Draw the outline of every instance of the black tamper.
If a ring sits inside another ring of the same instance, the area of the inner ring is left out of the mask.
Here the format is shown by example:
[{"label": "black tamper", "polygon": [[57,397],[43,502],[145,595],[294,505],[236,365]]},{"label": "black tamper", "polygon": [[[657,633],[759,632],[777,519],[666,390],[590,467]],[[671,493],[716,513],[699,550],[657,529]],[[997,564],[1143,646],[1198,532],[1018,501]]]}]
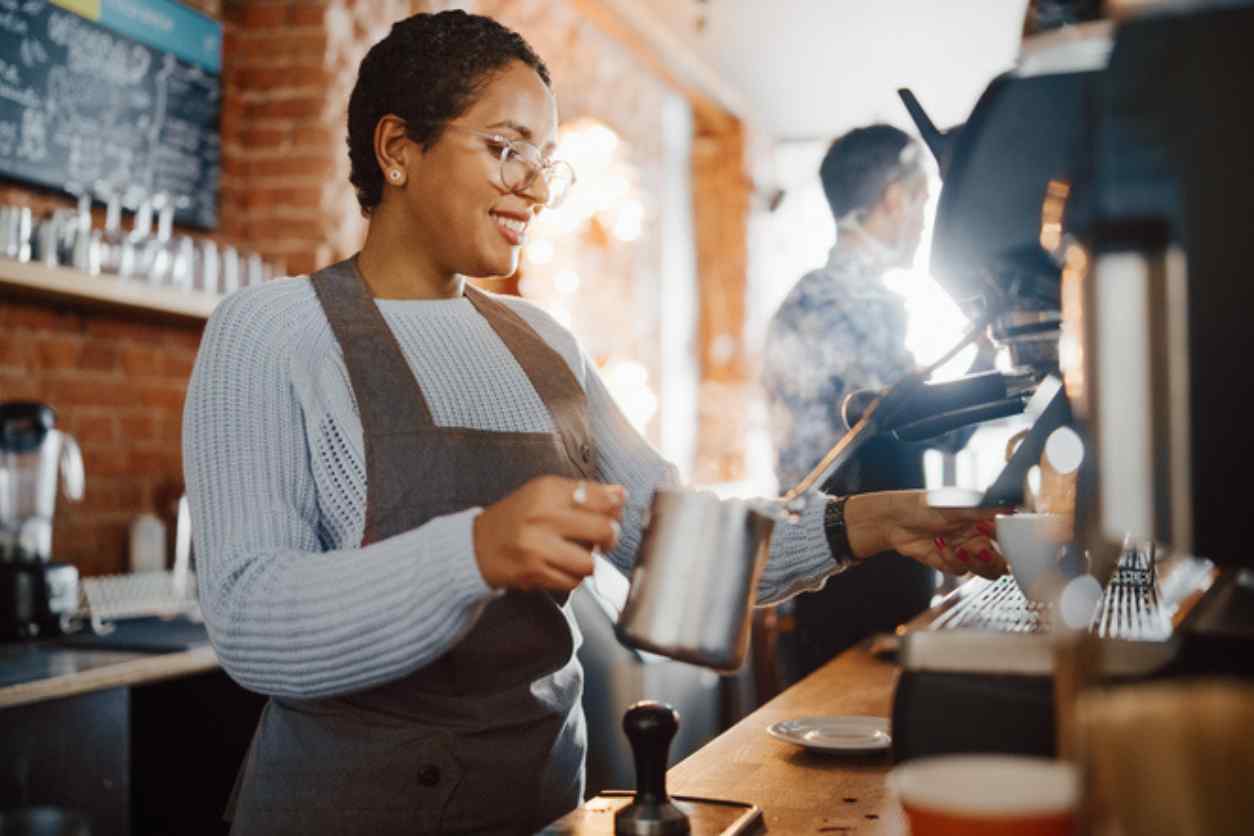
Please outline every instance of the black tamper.
[{"label": "black tamper", "polygon": [[664,834],[686,834],[690,831],[688,817],[669,797],[666,788],[666,771],[669,747],[679,725],[679,715],[671,706],[654,701],[641,701],[630,707],[624,715],[623,728],[632,746],[636,770],[636,793],[632,803],[618,811],[615,817],[615,833],[648,836]]}]

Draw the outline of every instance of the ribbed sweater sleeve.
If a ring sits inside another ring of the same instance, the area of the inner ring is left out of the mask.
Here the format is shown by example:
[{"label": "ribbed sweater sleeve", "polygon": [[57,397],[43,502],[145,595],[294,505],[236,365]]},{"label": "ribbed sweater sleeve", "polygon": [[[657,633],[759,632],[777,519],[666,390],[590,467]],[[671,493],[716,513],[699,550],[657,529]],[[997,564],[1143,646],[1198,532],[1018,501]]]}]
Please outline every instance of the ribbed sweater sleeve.
[{"label": "ribbed sweater sleeve", "polygon": [[245,687],[265,694],[306,698],[345,694],[399,678],[437,658],[469,631],[493,594],[483,582],[474,559],[472,525],[479,508],[436,518],[416,529],[362,548],[325,549],[304,411],[294,390],[292,370],[295,337],[308,331],[308,292],[267,292],[266,304],[258,304],[251,289],[224,300],[208,323],[188,389],[183,426],[184,469],[191,510],[201,603],[213,645],[226,672]]},{"label": "ribbed sweater sleeve", "polygon": [[[644,514],[658,488],[679,487],[678,471],[637,432],[615,402],[593,363],[576,347],[565,352],[588,397],[590,427],[598,449],[599,480],[611,484],[621,484],[628,490],[629,502],[624,512],[620,544],[607,558],[624,574],[630,574],[642,538]],[[758,584],[757,599],[759,605],[776,604],[799,593],[821,588],[828,577],[848,567],[848,562],[834,560],[824,530],[825,501],[821,497],[809,503],[797,524],[778,523],[773,530],[768,560]],[[514,305],[551,345],[574,341],[556,322],[532,306]]]}]

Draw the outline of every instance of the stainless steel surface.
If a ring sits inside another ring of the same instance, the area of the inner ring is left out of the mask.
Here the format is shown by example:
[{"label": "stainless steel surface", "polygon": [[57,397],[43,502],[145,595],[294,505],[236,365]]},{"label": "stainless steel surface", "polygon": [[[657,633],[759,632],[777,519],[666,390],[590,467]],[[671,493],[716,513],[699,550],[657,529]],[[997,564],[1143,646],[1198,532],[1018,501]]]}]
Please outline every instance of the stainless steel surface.
[{"label": "stainless steel surface", "polygon": [[[1103,638],[1149,641],[1162,641],[1170,636],[1172,625],[1160,605],[1152,546],[1125,551],[1118,568],[1107,587],[1090,622],[1089,632]],[[1032,602],[1027,600],[1011,576],[1004,576],[944,614],[931,625],[933,630],[971,629],[1009,633],[1048,633],[1055,627],[1055,605]]]},{"label": "stainless steel surface", "polygon": [[621,640],[634,647],[722,671],[733,671],[742,665],[748,648],[750,617],[758,578],[767,556],[770,534],[776,521],[749,501],[719,498],[712,493],[680,490],[661,490],[656,493],[633,573],[628,597],[615,629]]}]

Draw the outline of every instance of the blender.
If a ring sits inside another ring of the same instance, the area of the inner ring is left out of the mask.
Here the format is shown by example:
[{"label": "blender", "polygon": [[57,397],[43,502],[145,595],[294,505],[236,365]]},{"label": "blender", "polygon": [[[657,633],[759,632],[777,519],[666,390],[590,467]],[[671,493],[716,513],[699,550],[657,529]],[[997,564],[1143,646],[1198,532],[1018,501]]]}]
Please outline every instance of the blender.
[{"label": "blender", "polygon": [[50,406],[36,402],[0,402],[0,639],[28,638],[65,632],[70,618],[77,609],[79,596],[78,571],[73,565],[52,561],[52,527],[59,473],[66,498],[77,501],[83,496],[84,476],[80,451],[73,437],[55,429],[55,412]]}]

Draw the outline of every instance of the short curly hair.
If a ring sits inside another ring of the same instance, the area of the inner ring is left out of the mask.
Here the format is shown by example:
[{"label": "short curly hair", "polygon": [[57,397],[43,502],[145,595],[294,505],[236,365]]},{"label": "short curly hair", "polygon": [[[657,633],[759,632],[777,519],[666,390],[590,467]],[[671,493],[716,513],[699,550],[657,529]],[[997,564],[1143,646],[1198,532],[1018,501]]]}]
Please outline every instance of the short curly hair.
[{"label": "short curly hair", "polygon": [[902,172],[901,161],[902,153],[913,141],[908,134],[887,124],[876,124],[853,130],[836,139],[829,148],[820,166],[820,176],[825,194],[834,217],[839,219],[852,212],[871,209],[879,199],[884,188]]},{"label": "short curly hair", "polygon": [[552,86],[548,68],[527,42],[519,35],[491,18],[456,10],[432,14],[420,13],[395,23],[387,36],[370,48],[362,61],[349,103],[347,140],[350,162],[350,179],[364,214],[368,215],[381,202],[384,179],[374,153],[374,132],[380,118],[393,113],[408,122],[408,134],[426,150],[437,142],[448,122],[465,112],[495,75],[516,60],[533,68],[547,86]]}]

